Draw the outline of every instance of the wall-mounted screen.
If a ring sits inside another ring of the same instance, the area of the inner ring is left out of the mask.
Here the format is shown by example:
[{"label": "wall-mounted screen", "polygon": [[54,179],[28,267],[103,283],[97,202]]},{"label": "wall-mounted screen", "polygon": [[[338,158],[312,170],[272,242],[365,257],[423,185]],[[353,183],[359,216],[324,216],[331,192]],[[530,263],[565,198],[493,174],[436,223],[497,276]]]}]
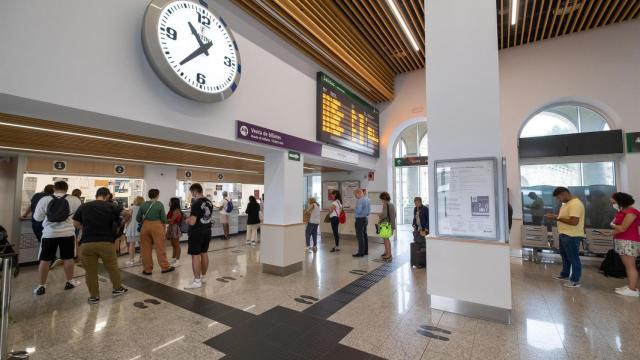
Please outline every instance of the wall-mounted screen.
[{"label": "wall-mounted screen", "polygon": [[320,71],[317,76],[317,140],[332,145],[374,157],[379,157],[379,111],[343,86]]}]

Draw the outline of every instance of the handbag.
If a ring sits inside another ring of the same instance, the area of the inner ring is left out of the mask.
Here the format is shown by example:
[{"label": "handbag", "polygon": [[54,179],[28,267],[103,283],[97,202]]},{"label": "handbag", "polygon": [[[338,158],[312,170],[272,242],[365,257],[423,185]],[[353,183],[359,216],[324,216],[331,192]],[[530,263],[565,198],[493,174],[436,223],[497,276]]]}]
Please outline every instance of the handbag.
[{"label": "handbag", "polygon": [[[393,234],[393,229],[389,220],[388,216],[387,218],[382,220],[378,225],[377,223],[376,230],[377,234],[380,235],[381,238],[385,239],[389,239]],[[389,217],[389,211],[388,202],[386,205],[387,213]]]},{"label": "handbag", "polygon": [[137,231],[138,232],[140,232],[144,221],[145,221],[145,219],[151,209],[156,202],[154,201],[150,206],[149,208],[145,213],[142,218],[142,220],[139,224],[138,222]]}]

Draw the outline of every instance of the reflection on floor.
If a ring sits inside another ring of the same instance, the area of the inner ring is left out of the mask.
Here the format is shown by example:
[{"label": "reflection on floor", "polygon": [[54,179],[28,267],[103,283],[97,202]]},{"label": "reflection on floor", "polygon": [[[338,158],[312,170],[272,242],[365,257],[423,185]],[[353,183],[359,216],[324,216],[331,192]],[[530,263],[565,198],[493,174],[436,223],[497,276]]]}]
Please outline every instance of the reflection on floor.
[{"label": "reflection on floor", "polygon": [[[640,302],[615,295],[611,289],[624,284],[624,280],[608,279],[598,274],[595,268],[585,268],[582,289],[565,289],[552,277],[560,266],[523,263],[516,259],[512,263],[514,306],[514,325],[506,326],[428,309],[425,270],[411,269],[406,261],[410,232],[401,230],[394,245],[396,256],[390,266],[374,261],[382,251],[381,244],[372,244],[369,259],[351,257],[356,242],[347,241],[341,253],[329,253],[330,242],[323,243],[317,254],[307,253],[303,271],[281,278],[260,272],[259,247],[246,247],[240,237],[229,241],[213,240],[210,254],[211,268],[204,288],[188,292],[181,289],[192,279],[189,258],[183,258],[176,272],[162,275],[157,269],[151,277],[140,277],[141,266],[125,268],[124,281],[132,290],[120,298],[110,298],[109,282],[101,282],[102,300],[100,305],[88,305],[86,286],[64,292],[62,269],[52,270],[46,295],[36,298],[32,292],[37,276],[35,267],[24,269],[14,284],[9,342],[11,349],[29,351],[32,359],[241,359],[297,358],[364,359],[379,357],[393,359],[638,359],[640,351]],[[78,280],[83,283],[83,269],[77,268]]]}]

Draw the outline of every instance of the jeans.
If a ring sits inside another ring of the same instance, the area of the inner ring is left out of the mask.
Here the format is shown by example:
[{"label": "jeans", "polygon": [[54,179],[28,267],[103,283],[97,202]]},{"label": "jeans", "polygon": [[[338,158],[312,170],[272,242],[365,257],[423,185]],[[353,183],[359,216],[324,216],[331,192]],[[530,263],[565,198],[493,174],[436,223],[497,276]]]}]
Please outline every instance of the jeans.
[{"label": "jeans", "polygon": [[319,225],[320,224],[307,223],[305,231],[305,234],[306,246],[309,247],[311,242],[311,238],[313,238],[313,246],[317,248],[317,233]]},{"label": "jeans", "polygon": [[559,234],[559,242],[560,254],[562,258],[562,270],[560,274],[561,277],[570,277],[570,281],[575,282],[579,282],[581,277],[582,265],[579,256],[579,245],[583,237],[573,237],[563,234]]},{"label": "jeans", "polygon": [[368,254],[368,239],[366,231],[368,223],[368,218],[355,218],[355,227],[356,235],[358,242],[358,254],[363,255]]},{"label": "jeans", "polygon": [[339,234],[339,230],[338,232],[339,224],[339,218],[337,217],[331,217],[330,220],[332,230],[335,242],[335,247],[339,247],[339,239],[340,241]]}]

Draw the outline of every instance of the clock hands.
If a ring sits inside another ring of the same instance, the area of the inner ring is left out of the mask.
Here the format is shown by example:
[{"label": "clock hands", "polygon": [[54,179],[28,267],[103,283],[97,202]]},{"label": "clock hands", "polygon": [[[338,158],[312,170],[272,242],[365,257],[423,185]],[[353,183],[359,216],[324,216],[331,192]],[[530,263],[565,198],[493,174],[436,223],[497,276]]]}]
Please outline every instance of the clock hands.
[{"label": "clock hands", "polygon": [[204,53],[208,55],[207,51],[213,45],[211,41],[208,43],[204,44],[197,49],[180,62],[180,65],[183,65],[198,56]]},{"label": "clock hands", "polygon": [[[196,39],[200,47],[203,47],[204,44],[200,38],[200,37],[195,28],[191,23],[192,22],[188,22],[191,32]],[[203,52],[208,56],[208,51]]]}]

